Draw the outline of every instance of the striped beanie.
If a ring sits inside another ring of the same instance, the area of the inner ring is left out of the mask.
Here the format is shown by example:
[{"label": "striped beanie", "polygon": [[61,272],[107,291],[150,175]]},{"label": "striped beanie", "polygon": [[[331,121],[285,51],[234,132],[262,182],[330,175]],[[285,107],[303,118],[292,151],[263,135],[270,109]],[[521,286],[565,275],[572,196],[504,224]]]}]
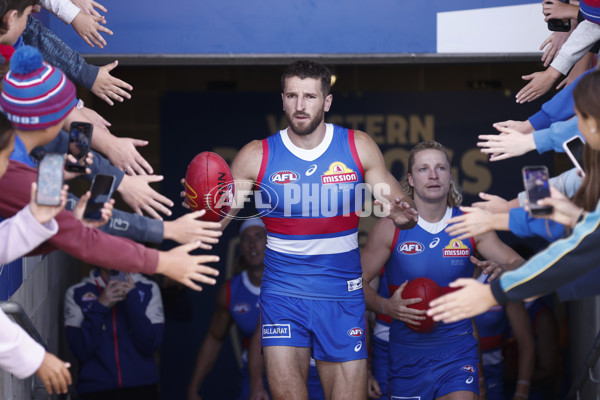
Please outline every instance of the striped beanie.
[{"label": "striped beanie", "polygon": [[3,89],[0,98],[0,107],[17,130],[40,130],[60,123],[76,105],[75,92],[75,86],[60,70],[44,62],[40,52],[35,48],[28,46],[23,46],[16,50],[11,59],[10,70],[3,78]]},{"label": "striped beanie", "polygon": [[580,10],[584,18],[589,21],[600,25],[600,0],[581,0],[580,3]]}]

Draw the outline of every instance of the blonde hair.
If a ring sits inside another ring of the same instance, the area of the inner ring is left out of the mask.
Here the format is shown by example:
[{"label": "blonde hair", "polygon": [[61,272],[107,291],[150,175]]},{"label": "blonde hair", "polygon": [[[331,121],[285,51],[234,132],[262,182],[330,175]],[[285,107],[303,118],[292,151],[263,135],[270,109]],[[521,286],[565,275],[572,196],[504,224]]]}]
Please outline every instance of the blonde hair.
[{"label": "blonde hair", "polygon": [[[447,148],[438,142],[434,141],[423,141],[414,146],[410,151],[408,160],[408,164],[406,172],[402,178],[400,184],[404,192],[412,198],[414,199],[414,188],[408,183],[408,174],[411,174],[415,161],[415,157],[418,152],[426,150],[437,150],[442,152],[445,156],[449,166],[450,166],[450,160]],[[462,190],[455,181],[453,177],[451,177],[449,192],[447,198],[447,205],[451,207],[456,207],[461,205],[463,196],[462,195]]]}]

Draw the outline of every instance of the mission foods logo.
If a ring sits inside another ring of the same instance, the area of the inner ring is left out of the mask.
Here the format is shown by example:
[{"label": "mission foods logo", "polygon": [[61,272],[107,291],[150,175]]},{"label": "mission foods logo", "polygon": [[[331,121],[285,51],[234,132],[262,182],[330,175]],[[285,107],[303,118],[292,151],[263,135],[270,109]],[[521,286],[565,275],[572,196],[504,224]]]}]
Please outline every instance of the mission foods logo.
[{"label": "mission foods logo", "polygon": [[410,241],[406,241],[398,245],[397,250],[401,253],[408,255],[414,255],[422,253],[424,250],[424,245],[419,242]]},{"label": "mission foods logo", "polygon": [[295,182],[299,180],[300,176],[297,172],[293,171],[280,171],[273,173],[270,177],[270,182],[278,184],[287,184]]},{"label": "mission foods logo", "polygon": [[469,257],[471,254],[470,249],[460,240],[452,239],[448,245],[443,249],[443,257]]},{"label": "mission foods logo", "polygon": [[358,182],[358,178],[357,173],[350,169],[346,167],[345,163],[339,162],[333,162],[330,166],[328,170],[321,176],[323,185],[324,184],[345,183],[350,182]]}]

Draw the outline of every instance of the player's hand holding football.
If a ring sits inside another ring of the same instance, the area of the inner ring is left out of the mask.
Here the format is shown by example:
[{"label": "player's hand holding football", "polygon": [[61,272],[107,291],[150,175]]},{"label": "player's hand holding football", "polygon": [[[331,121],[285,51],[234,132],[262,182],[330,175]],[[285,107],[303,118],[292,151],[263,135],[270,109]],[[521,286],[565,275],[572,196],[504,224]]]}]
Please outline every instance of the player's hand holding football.
[{"label": "player's hand holding football", "polygon": [[445,323],[451,323],[478,315],[486,311],[497,303],[493,296],[489,285],[481,283],[474,279],[470,278],[460,278],[448,285],[453,288],[461,288],[431,301],[427,315],[433,318],[434,321],[442,321]]},{"label": "player's hand holding football", "polygon": [[199,219],[206,213],[206,209],[188,213],[173,221],[164,221],[164,238],[176,241],[181,244],[187,243],[191,241],[197,241],[201,243],[200,248],[206,250],[212,249],[211,244],[216,244],[222,235],[220,222],[203,221]]},{"label": "player's hand holding football", "polygon": [[423,300],[420,298],[402,299],[402,294],[409,281],[405,281],[384,304],[386,314],[393,318],[412,325],[420,325],[420,321],[425,320],[425,310],[418,310],[406,306],[419,303]]},{"label": "player's hand holding football", "polygon": [[179,246],[166,252],[159,252],[159,258],[158,267],[156,273],[164,275],[197,291],[201,291],[202,287],[198,283],[213,285],[217,282],[212,276],[219,276],[219,270],[204,265],[205,263],[219,262],[219,257],[212,255],[205,255],[195,256],[188,253],[200,247],[198,242],[191,243]]},{"label": "player's hand holding football", "polygon": [[37,187],[37,183],[33,182],[31,186],[31,191],[30,210],[35,219],[41,224],[43,224],[53,219],[57,215],[65,208],[67,200],[68,189],[68,185],[63,185],[60,196],[61,200],[60,205],[56,206],[46,206],[37,204],[36,199]]},{"label": "player's hand holding football", "polygon": [[143,215],[142,211],[145,211],[150,217],[161,220],[163,218],[157,213],[160,212],[168,216],[173,213],[166,207],[171,207],[175,204],[171,200],[159,193],[150,186],[150,183],[159,182],[163,180],[163,176],[151,175],[140,175],[132,176],[124,175],[120,185],[117,189],[125,202],[139,215]]}]

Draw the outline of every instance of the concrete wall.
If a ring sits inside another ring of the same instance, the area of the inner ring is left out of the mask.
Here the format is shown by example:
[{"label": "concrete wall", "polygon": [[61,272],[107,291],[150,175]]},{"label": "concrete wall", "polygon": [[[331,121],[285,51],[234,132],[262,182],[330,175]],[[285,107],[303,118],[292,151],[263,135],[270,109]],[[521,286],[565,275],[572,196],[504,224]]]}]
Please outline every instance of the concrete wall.
[{"label": "concrete wall", "polygon": [[[63,326],[63,304],[64,294],[68,286],[80,280],[81,272],[79,262],[62,252],[56,251],[44,257],[28,257],[23,259],[23,276],[27,276],[19,289],[9,300],[20,303],[29,317],[48,345],[49,351],[64,359],[70,359],[64,343]],[[21,380],[6,372],[0,370],[0,400],[11,400],[44,399],[49,398],[39,380],[30,378]]]}]

